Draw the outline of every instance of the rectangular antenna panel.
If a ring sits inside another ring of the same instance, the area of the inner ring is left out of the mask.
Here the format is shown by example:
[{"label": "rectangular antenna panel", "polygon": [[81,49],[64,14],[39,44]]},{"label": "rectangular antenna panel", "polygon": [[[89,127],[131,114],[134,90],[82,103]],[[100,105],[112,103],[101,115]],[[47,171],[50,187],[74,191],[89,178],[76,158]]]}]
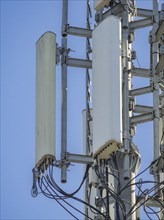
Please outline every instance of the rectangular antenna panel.
[{"label": "rectangular antenna panel", "polygon": [[112,0],[94,0],[94,9],[98,11],[99,10],[100,10],[106,6],[108,6],[110,1]]},{"label": "rectangular antenna panel", "polygon": [[55,144],[56,140],[55,135],[56,119],[55,121],[56,109],[56,52],[56,35],[51,32],[46,32],[38,41],[36,44],[36,165],[37,169],[44,161],[45,163],[47,159],[51,159],[55,158]]},{"label": "rectangular antenna panel", "polygon": [[121,20],[114,16],[109,16],[98,25],[93,32],[93,66],[92,64],[93,72],[93,153],[95,157],[97,156],[102,159],[106,159],[110,157],[122,144],[122,75],[121,52]]}]

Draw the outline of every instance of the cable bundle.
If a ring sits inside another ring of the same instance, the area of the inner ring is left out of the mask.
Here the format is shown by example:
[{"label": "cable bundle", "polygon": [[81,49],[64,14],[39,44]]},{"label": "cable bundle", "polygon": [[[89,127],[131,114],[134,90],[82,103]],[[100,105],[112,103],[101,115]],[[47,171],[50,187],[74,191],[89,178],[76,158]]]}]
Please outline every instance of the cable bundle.
[{"label": "cable bundle", "polygon": [[[74,192],[70,193],[65,192],[56,182],[54,176],[54,163],[49,164],[47,170],[43,172],[33,169],[33,177],[32,196],[35,197],[40,193],[44,194],[48,198],[53,199],[67,211],[74,219],[78,219],[68,208],[68,207],[79,213],[84,216],[88,219],[93,220],[88,214],[81,211],[71,204],[69,200],[74,200],[79,202],[90,208],[91,211],[96,215],[100,215],[106,220],[111,220],[109,209],[109,197],[112,197],[114,199],[115,203],[116,216],[118,220],[120,219],[120,212],[121,210],[124,220],[125,220],[129,217],[135,212],[142,206],[145,212],[149,219],[152,219],[150,215],[156,215],[157,218],[160,219],[158,215],[159,212],[164,210],[164,201],[161,201],[157,196],[164,191],[164,181],[160,182],[148,181],[144,181],[141,179],[137,182],[133,184],[133,180],[140,176],[142,174],[158,161],[158,159],[154,161],[145,169],[128,182],[124,187],[125,188],[120,189],[120,182],[119,171],[117,175],[112,172],[109,172],[109,165],[107,161],[103,160],[96,161],[96,165],[94,166],[95,172],[98,177],[102,192],[104,189],[106,192],[106,196],[101,196],[102,205],[104,209],[103,213],[97,208],[90,204],[90,200],[92,185],[89,186],[88,200],[87,202],[75,196],[79,192],[87,178],[90,167],[91,166],[87,165],[85,174],[80,185]],[[138,195],[135,203],[127,213],[125,202],[121,199],[121,195],[125,190],[134,185],[138,188]],[[155,200],[161,207],[161,211],[156,211],[152,208],[145,204],[151,199]],[[113,176],[117,187],[111,186],[109,184],[109,179],[110,175]],[[143,189],[143,186],[147,186],[147,184],[154,184],[148,189]],[[40,192],[37,191],[40,189]]]},{"label": "cable bundle", "polygon": [[[93,206],[89,204],[83,200],[75,196],[80,190],[86,179],[88,175],[89,165],[87,166],[85,174],[79,187],[74,192],[70,193],[65,192],[59,185],[55,182],[53,172],[54,166],[52,163],[44,173],[39,172],[39,178],[38,175],[38,171],[34,171],[34,168],[33,170],[33,174],[35,173],[38,178],[36,179],[32,179],[34,180],[32,188],[32,196],[35,197],[40,193],[41,193],[47,197],[48,198],[53,199],[67,211],[74,219],[78,219],[70,210],[64,206],[68,206],[73,209],[77,212],[91,220],[94,220],[91,218],[83,212],[78,209],[74,206],[70,204],[69,200],[72,199],[87,206],[88,206],[97,213],[102,216],[104,217],[106,216]],[[40,189],[40,192],[38,192],[37,187]]]}]

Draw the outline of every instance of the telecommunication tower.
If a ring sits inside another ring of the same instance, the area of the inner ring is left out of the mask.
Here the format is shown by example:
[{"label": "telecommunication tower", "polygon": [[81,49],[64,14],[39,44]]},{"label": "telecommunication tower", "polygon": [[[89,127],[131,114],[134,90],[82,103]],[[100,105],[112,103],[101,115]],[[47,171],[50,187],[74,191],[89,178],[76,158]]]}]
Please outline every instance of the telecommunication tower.
[{"label": "telecommunication tower", "polygon": [[[62,0],[62,37],[61,48],[56,43],[56,35],[52,32],[45,33],[37,42],[36,95],[36,164],[33,170],[33,178],[32,195],[37,196],[39,188],[44,195],[55,200],[64,207],[61,202],[68,204],[66,198],[72,198],[84,204],[85,211],[79,211],[86,219],[105,220],[132,220],[141,219],[139,210],[142,206],[149,219],[152,213],[159,219],[164,219],[164,2],[159,10],[159,0],[152,0],[152,10],[137,7],[135,0],[86,0],[86,27],[75,27],[68,24],[69,0]],[[83,112],[83,123],[84,155],[68,153],[67,146],[67,67],[86,68],[86,107]],[[141,162],[141,156],[137,147],[133,141],[137,125],[151,121],[153,122],[154,157],[151,164],[138,174]],[[136,68],[133,63],[136,58],[136,53],[132,47],[136,30],[146,27],[152,28],[149,34],[150,56],[150,69]],[[78,163],[86,165],[86,170],[81,184],[77,190],[72,193],[65,192],[55,181],[53,177],[53,167],[61,168],[61,183],[67,183],[67,170],[70,163]],[[61,62],[62,89],[61,122],[61,160],[56,160],[55,132],[56,98],[56,88],[55,83],[56,65]],[[86,38],[86,59],[71,58],[69,54],[68,41],[69,35]],[[142,105],[136,101],[136,97],[146,94],[152,94],[152,106]],[[135,77],[145,78],[149,80],[149,86],[133,89],[133,81]],[[154,181],[137,179],[147,169],[154,177]],[[84,184],[85,190],[85,199],[76,198],[76,194]],[[73,213],[66,209],[73,218],[78,219]],[[146,183],[150,188],[142,188]],[[94,19],[94,26],[90,24]],[[92,94],[90,91],[92,81]]]}]

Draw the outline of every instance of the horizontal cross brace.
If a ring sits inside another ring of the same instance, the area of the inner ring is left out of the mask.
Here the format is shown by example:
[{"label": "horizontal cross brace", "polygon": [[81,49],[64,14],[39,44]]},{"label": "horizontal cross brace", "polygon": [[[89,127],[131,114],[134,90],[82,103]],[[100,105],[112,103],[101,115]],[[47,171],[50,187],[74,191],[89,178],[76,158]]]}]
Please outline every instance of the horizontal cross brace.
[{"label": "horizontal cross brace", "polygon": [[71,67],[85,68],[90,69],[92,68],[92,61],[80,59],[72,58],[68,58],[66,62],[67,65]]},{"label": "horizontal cross brace", "polygon": [[148,19],[143,19],[130,22],[130,29],[134,30],[132,29],[138,29],[147,27],[152,25],[153,24],[153,20],[150,18],[146,18]]},{"label": "horizontal cross brace", "polygon": [[92,30],[83,28],[69,26],[68,24],[66,31],[67,34],[77,36],[89,38],[93,37],[92,36]]},{"label": "horizontal cross brace", "polygon": [[134,108],[133,113],[143,114],[152,113],[153,111],[153,107],[140,105],[136,105]]},{"label": "horizontal cross brace", "polygon": [[163,53],[160,57],[160,59],[156,67],[156,74],[158,74],[163,71],[164,71],[164,55]]},{"label": "horizontal cross brace", "polygon": [[157,30],[156,35],[156,39],[154,40],[159,41],[160,39],[160,38],[164,32],[164,20],[160,22],[159,27]]},{"label": "horizontal cross brace", "polygon": [[134,68],[129,71],[131,72],[133,76],[140,77],[150,78],[150,73],[149,69],[141,68]]},{"label": "horizontal cross brace", "polygon": [[66,156],[66,160],[69,162],[77,163],[86,164],[91,164],[95,161],[94,160],[91,156],[85,155],[75,154],[67,153]]},{"label": "horizontal cross brace", "polygon": [[141,198],[142,197],[138,197],[138,199],[141,199],[139,204],[142,205],[143,202],[145,206],[155,207],[159,207],[164,208],[162,207],[163,205],[163,201],[161,199],[157,198],[153,199],[154,198],[148,198],[147,202],[145,204],[145,197]]},{"label": "horizontal cross brace", "polygon": [[147,86],[149,87],[145,87],[136,89],[130,91],[130,96],[137,96],[147,94],[152,92],[153,90],[152,86]]},{"label": "horizontal cross brace", "polygon": [[131,124],[140,124],[151,121],[155,118],[154,117],[152,113],[147,113],[149,114],[145,114],[134,116],[130,118]]},{"label": "horizontal cross brace", "polygon": [[137,8],[137,16],[140,17],[148,17],[146,18],[150,17],[153,17],[153,11],[151,10],[141,8]]}]

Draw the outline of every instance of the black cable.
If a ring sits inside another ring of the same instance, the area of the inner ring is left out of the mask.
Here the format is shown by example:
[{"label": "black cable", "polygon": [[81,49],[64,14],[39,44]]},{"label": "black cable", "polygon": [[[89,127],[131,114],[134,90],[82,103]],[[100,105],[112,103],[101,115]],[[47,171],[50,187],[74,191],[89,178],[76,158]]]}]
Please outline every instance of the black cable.
[{"label": "black cable", "polygon": [[142,185],[142,179],[140,177],[139,182],[138,186],[137,184],[138,192],[138,197],[140,195],[140,191],[142,194],[142,189],[141,191]]},{"label": "black cable", "polygon": [[[75,207],[73,206],[62,198],[61,196],[56,193],[54,189],[50,186],[49,186],[53,193],[54,193],[65,203],[75,210],[89,219],[93,220],[93,219],[86,215]],[[48,183],[45,177],[44,178],[46,182],[47,183]]]},{"label": "black cable", "polygon": [[[109,218],[109,198],[108,191],[106,188],[106,196],[107,196],[106,201],[107,205],[106,203],[106,220],[110,219]],[[108,181],[108,169],[106,166],[106,181],[108,184],[109,179]]]},{"label": "black cable", "polygon": [[103,178],[99,172],[99,178],[101,181],[101,183],[105,189],[107,189],[110,195],[117,201],[118,201],[119,204],[122,210],[123,214],[124,216],[125,214],[125,210],[124,203],[122,201],[115,192],[108,187],[107,186],[106,182],[104,180],[104,176]]},{"label": "black cable", "polygon": [[[148,207],[144,206],[144,210],[148,217],[151,217],[148,215],[154,215],[152,214],[157,215],[155,216],[159,219],[157,220],[161,220],[160,219],[158,215],[158,212],[159,214],[161,210],[156,212],[154,209],[148,206],[146,206]],[[145,209],[148,208],[153,212],[149,212]],[[154,219],[149,218],[152,220]]]},{"label": "black cable", "polygon": [[[94,207],[90,205],[84,201],[74,196],[73,196],[76,191],[77,194],[77,189],[74,193],[70,194],[69,194],[62,190],[56,183],[53,178],[51,174],[52,174],[52,172],[51,170],[50,179],[53,181],[54,185],[53,185],[58,192],[69,198],[75,199],[75,200],[80,202],[90,207],[96,211],[97,212],[99,212],[97,213],[103,216],[104,217],[106,216],[102,214],[104,213],[102,213]],[[85,176],[84,180],[86,178]],[[82,185],[81,183],[80,187]],[[83,180],[82,182],[84,182]],[[79,191],[79,188],[78,189]]]},{"label": "black cable", "polygon": [[[124,217],[124,219],[129,216],[133,214],[137,209],[145,204],[149,199],[153,198],[158,193],[162,190],[164,189],[164,187],[163,187],[151,196],[150,195],[154,190],[164,183],[164,181],[160,182],[162,183],[151,181],[143,181],[139,180],[139,182],[130,184],[133,180],[139,176],[152,166],[158,159],[154,161],[146,168],[127,183],[122,190],[120,190],[119,181],[119,177],[118,177],[112,173],[108,172],[108,169],[104,161],[100,161],[100,164],[95,166],[95,170],[96,174],[100,180],[102,185],[105,190],[106,188],[107,196],[106,198],[107,206],[105,202],[104,203],[106,210],[106,216],[93,206],[92,206],[88,203],[74,196],[81,188],[88,175],[88,173],[90,166],[87,166],[85,174],[79,187],[72,193],[68,193],[63,190],[59,186],[55,181],[53,177],[53,165],[49,166],[46,177],[42,176],[41,180],[40,181],[40,176],[37,180],[39,187],[41,191],[45,196],[49,198],[54,199],[70,214],[70,211],[62,204],[57,200],[61,200],[72,208],[79,212],[81,214],[87,217],[92,220],[92,218],[91,218],[80,211],[73,206],[69,203],[64,200],[70,198],[71,198],[79,202],[84,204],[89,207],[92,211],[96,211],[95,215],[96,214],[100,214],[101,215],[107,219],[111,219],[109,215],[109,209],[108,211],[109,206],[108,204],[109,194],[115,199],[116,203],[116,207],[117,209],[121,208],[122,213]],[[127,215],[126,214],[126,209],[125,205],[123,201],[120,197],[120,194],[126,189],[132,185],[136,185],[139,189],[140,195],[135,204],[132,206]],[[111,175],[117,180],[118,184],[117,189],[117,193],[108,186],[108,175]],[[156,185],[149,189],[144,190],[144,191],[141,189],[143,184],[147,184],[148,183],[155,183]],[[34,177],[34,176],[32,189],[35,197],[38,194],[36,181]],[[144,199],[140,196],[145,196],[143,197],[150,196],[143,203],[134,210],[134,209],[139,202],[143,200]],[[147,216],[148,215],[153,214],[157,215],[157,211],[156,213],[152,208],[153,213],[149,213],[145,208]],[[90,202],[91,189],[90,190],[89,200]],[[56,190],[62,195],[60,195],[54,190]],[[156,200],[162,205],[163,205],[160,201]],[[72,215],[76,220],[76,216]],[[119,215],[119,213],[117,213],[117,218]],[[50,192],[53,191],[54,195]],[[33,175],[36,174],[33,171]],[[42,185],[44,185],[44,191]],[[45,183],[47,183],[47,187],[46,185]],[[48,193],[44,192],[47,191]]]},{"label": "black cable", "polygon": [[[146,184],[150,183],[153,184],[160,185],[164,183],[164,181],[160,182],[161,183],[149,180],[145,180],[147,181],[142,181],[141,183],[141,181],[133,183],[129,185],[128,186],[127,188],[132,186],[135,185],[140,185],[142,182],[142,184]],[[154,185],[153,187],[155,187]]]},{"label": "black cable", "polygon": [[56,183],[53,178],[53,165],[50,171],[50,167],[49,170],[49,176],[46,178],[49,178],[49,180],[54,188],[60,193],[63,194],[67,194],[66,197],[70,197],[71,194],[69,194],[63,191],[64,190],[60,188]]},{"label": "black cable", "polygon": [[69,197],[70,197],[76,194],[81,188],[88,174],[88,173],[90,166],[91,165],[87,165],[86,171],[82,181],[80,185],[75,191],[71,193],[67,193],[63,191],[63,189],[59,187],[56,183],[53,178],[53,165],[52,167],[52,171],[50,173],[50,177],[52,182],[58,189],[58,190],[62,192],[62,194],[64,194],[68,196]]},{"label": "black cable", "polygon": [[[117,194],[120,190],[120,173],[118,172],[119,168],[118,166],[116,154],[113,158],[113,161],[115,164],[118,177],[116,178],[118,181],[117,190]],[[120,220],[119,205],[117,200],[116,202],[116,218],[119,220]]]},{"label": "black cable", "polygon": [[[131,208],[129,211],[129,213],[133,211],[133,209],[137,206],[138,202],[139,204],[141,200],[142,201],[143,198],[141,197],[143,193],[144,197],[145,197],[149,195],[153,190],[154,192],[154,189],[160,186],[160,185],[162,185],[157,182],[149,181],[143,181],[142,184],[153,183],[157,183],[159,184],[157,184],[153,187],[151,189],[147,189],[144,191],[142,191],[142,193],[139,198],[138,198],[136,202]],[[151,198],[152,198],[152,196],[148,196]],[[137,186],[137,183],[136,184]]]},{"label": "black cable", "polygon": [[[159,183],[158,183],[150,189],[149,190],[148,192],[149,194],[156,190],[156,188],[157,188],[163,184],[164,184],[164,181],[163,181]],[[161,190],[160,188],[159,193]]]},{"label": "black cable", "polygon": [[153,220],[149,215],[147,211],[146,210],[145,205],[144,207],[144,211],[146,214],[149,220]]},{"label": "black cable", "polygon": [[139,176],[145,172],[147,170],[154,164],[155,164],[157,160],[159,160],[159,158],[155,160],[146,168],[141,172],[129,181],[125,186],[119,193],[120,195],[128,186],[129,188],[129,184]]},{"label": "black cable", "polygon": [[101,174],[101,173],[98,168],[101,167],[101,160],[100,162],[100,166],[98,166],[98,162],[97,160],[97,165],[95,167],[95,171],[97,175],[101,182],[101,183],[105,189],[107,189],[109,193],[118,203],[122,211],[123,216],[125,217],[126,213],[126,208],[124,203],[119,196],[117,192],[117,194],[112,190],[108,187],[107,186],[106,181],[105,183],[104,178]]},{"label": "black cable", "polygon": [[[140,205],[134,210],[133,211],[133,212],[128,211],[130,212],[127,214],[127,217],[131,216],[134,212],[135,212],[148,201],[152,198],[159,193],[159,191],[163,190],[164,188],[164,187],[162,188],[155,193],[147,199]],[[136,205],[135,204],[135,206],[136,206]]]},{"label": "black cable", "polygon": [[[77,220],[79,219],[69,211],[62,203],[55,199],[55,198],[50,192],[47,187],[47,190],[52,196],[56,201],[57,202],[59,202],[57,203],[63,207],[61,208],[65,208],[63,209],[68,212],[71,216]],[[43,184],[45,187],[44,181]],[[42,193],[45,195],[45,192]]]},{"label": "black cable", "polygon": [[91,205],[90,205],[81,199],[78,198],[73,196],[72,198],[84,204],[85,205],[89,206],[90,207],[94,210],[99,214],[105,218],[105,215],[102,213],[97,209]]}]

